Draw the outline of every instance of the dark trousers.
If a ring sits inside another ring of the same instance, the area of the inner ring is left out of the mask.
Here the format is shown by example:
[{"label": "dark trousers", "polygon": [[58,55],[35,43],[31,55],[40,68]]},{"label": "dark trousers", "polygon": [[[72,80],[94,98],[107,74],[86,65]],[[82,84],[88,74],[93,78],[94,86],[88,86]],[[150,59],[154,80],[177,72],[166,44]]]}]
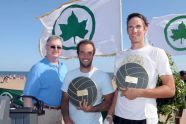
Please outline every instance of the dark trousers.
[{"label": "dark trousers", "polygon": [[142,120],[130,120],[119,117],[114,115],[114,116],[113,120],[114,124],[146,124],[146,119]]}]

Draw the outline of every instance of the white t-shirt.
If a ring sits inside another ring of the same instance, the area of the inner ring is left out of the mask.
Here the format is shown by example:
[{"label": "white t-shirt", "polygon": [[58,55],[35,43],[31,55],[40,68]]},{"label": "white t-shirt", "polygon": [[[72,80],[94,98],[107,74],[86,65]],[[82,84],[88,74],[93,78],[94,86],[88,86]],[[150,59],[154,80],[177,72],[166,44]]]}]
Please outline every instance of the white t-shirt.
[{"label": "white t-shirt", "polygon": [[[117,70],[123,65],[127,63],[136,63],[142,66],[146,71],[148,75],[149,80],[148,83],[147,88],[155,88],[157,83],[158,76],[165,75],[170,75],[172,74],[169,63],[168,58],[164,50],[154,47],[147,45],[145,47],[138,49],[134,50],[130,49],[125,51],[123,51],[117,54],[115,62],[115,72],[114,72],[116,75]],[[115,115],[116,115],[123,118],[133,120],[140,120],[148,118],[158,118],[157,110],[156,99],[150,98],[144,98],[142,97],[134,99],[135,100],[130,100],[121,95],[121,91],[118,94],[117,102],[115,110]]]},{"label": "white t-shirt", "polygon": [[[65,80],[63,85],[61,89],[62,91],[67,92],[68,90],[69,85],[73,79],[74,79],[80,76],[88,77],[92,79],[96,85],[98,91],[97,93],[97,97],[95,102],[94,105],[100,104],[102,101],[103,95],[106,95],[114,92],[113,85],[112,87],[111,79],[108,74],[105,73],[101,71],[96,68],[93,68],[89,73],[85,73],[81,72],[79,68],[76,69],[71,71],[67,73],[66,77],[65,75]],[[75,124],[99,124],[103,121],[102,120],[101,112],[85,112],[81,110],[78,110],[73,104],[69,103],[69,113],[71,118]]]}]

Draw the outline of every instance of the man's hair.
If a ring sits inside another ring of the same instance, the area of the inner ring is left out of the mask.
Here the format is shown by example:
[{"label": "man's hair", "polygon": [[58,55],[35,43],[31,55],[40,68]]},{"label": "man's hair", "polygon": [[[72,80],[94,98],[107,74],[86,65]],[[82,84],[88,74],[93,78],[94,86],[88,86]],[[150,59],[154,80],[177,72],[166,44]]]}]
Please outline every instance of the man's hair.
[{"label": "man's hair", "polygon": [[184,76],[186,73],[186,71],[182,70],[179,72],[180,76]]},{"label": "man's hair", "polygon": [[80,48],[81,45],[85,44],[85,45],[89,44],[92,45],[93,49],[93,55],[94,55],[96,50],[95,47],[94,43],[90,40],[84,39],[86,40],[81,40],[77,45],[77,54],[79,54]]},{"label": "man's hair", "polygon": [[50,41],[58,39],[62,42],[62,41],[61,37],[60,37],[56,35],[53,35],[49,36],[46,42],[47,43],[51,42]]},{"label": "man's hair", "polygon": [[149,24],[145,16],[139,13],[132,13],[128,15],[127,20],[127,24],[128,26],[128,22],[134,17],[137,17],[143,20],[146,27],[147,25],[148,27],[148,23]]}]

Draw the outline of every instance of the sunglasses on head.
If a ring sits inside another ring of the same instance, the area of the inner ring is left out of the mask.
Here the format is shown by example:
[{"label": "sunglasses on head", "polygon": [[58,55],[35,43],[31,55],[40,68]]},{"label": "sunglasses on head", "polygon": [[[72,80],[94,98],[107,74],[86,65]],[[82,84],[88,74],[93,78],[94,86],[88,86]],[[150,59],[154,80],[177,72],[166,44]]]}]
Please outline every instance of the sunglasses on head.
[{"label": "sunglasses on head", "polygon": [[49,47],[52,49],[56,49],[57,48],[59,50],[63,48],[61,46],[57,46],[53,45]]}]

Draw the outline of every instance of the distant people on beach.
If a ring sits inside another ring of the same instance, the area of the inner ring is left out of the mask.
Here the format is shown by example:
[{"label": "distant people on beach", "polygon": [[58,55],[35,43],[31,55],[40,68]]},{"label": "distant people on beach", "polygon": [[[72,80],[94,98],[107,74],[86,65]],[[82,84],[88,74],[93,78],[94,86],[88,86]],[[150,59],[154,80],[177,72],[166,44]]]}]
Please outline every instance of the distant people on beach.
[{"label": "distant people on beach", "polygon": [[[46,48],[46,57],[34,65],[32,67],[27,76],[26,83],[23,92],[23,96],[33,96],[40,100],[44,102],[44,106],[45,114],[43,115],[38,116],[38,124],[62,124],[61,104],[62,92],[60,89],[64,82],[64,78],[67,72],[67,68],[66,66],[59,58],[62,52],[62,40],[60,37],[56,36],[50,36],[47,40],[45,48]],[[33,107],[33,102],[32,98],[26,97],[24,97],[24,106],[27,107]]]},{"label": "distant people on beach", "polygon": [[18,75],[12,74],[14,75],[0,75],[0,83],[7,83],[11,80],[25,80],[26,79],[25,75]]},{"label": "distant people on beach", "polygon": [[8,80],[11,78],[8,76],[4,76],[2,82],[3,83],[8,83]]},{"label": "distant people on beach", "polygon": [[[184,70],[182,70],[178,73],[180,74],[180,78],[185,84],[186,86],[186,71]],[[186,94],[185,96],[185,102],[186,100]]]},{"label": "distant people on beach", "polygon": [[186,71],[184,70],[182,70],[178,73],[180,74],[180,78],[184,81],[185,84],[186,82]]}]

